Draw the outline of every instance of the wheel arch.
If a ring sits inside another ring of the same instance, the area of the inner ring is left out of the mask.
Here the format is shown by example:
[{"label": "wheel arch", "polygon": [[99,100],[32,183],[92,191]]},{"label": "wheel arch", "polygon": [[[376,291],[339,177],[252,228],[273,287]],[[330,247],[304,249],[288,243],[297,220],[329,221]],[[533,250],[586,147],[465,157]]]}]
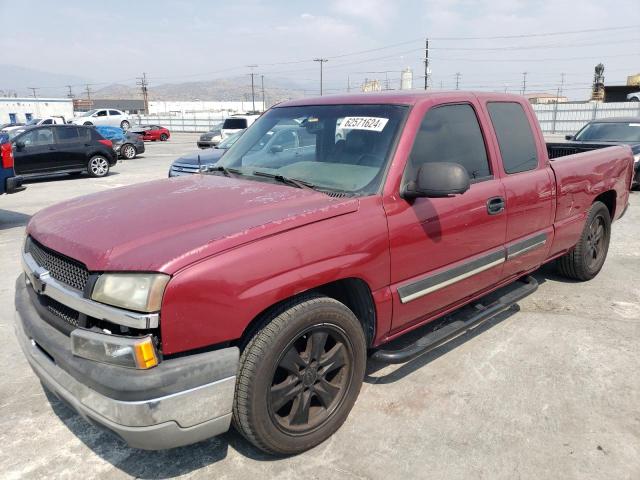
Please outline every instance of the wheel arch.
[{"label": "wheel arch", "polygon": [[314,293],[328,297],[341,302],[351,310],[360,322],[364,332],[368,347],[372,346],[376,333],[376,309],[371,289],[366,281],[355,277],[350,277],[333,281],[307,290],[281,300],[263,310],[251,320],[236,343],[243,347],[257,331],[269,320],[272,313],[285,303]]},{"label": "wheel arch", "polygon": [[609,211],[611,220],[613,221],[616,211],[617,195],[614,190],[609,190],[602,193],[595,197],[593,203],[597,202],[601,202],[606,206]]}]

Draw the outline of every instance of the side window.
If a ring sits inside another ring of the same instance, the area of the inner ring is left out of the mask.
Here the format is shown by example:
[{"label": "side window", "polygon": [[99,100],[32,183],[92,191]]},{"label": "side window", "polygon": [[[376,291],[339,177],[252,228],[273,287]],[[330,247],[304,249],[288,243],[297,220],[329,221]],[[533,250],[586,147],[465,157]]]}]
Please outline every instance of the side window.
[{"label": "side window", "polygon": [[107,116],[107,111],[105,110],[101,110],[97,112],[96,116],[100,117]]},{"label": "side window", "polygon": [[53,120],[51,119],[47,119],[43,121],[42,124],[53,124]]},{"label": "side window", "polygon": [[421,165],[425,163],[446,162],[457,163],[465,167],[471,179],[483,179],[492,176],[488,160],[484,141],[477,117],[472,107],[467,104],[458,104],[434,107],[426,113],[416,137],[410,156],[409,167],[412,177],[416,174]]},{"label": "side window", "polygon": [[515,102],[488,102],[489,114],[497,136],[503,164],[506,173],[511,174],[537,169],[538,164],[537,151],[534,136],[528,119],[521,105]]},{"label": "side window", "polygon": [[299,128],[297,131],[300,143],[300,147],[316,146],[316,142],[317,136],[309,133],[306,128]]},{"label": "side window", "polygon": [[37,146],[48,145],[53,143],[53,131],[49,128],[41,128],[29,132],[22,136],[19,140],[23,142],[27,146]]},{"label": "side window", "polygon": [[121,115],[120,112],[119,112],[115,110],[109,110],[109,115],[114,116],[116,116]]},{"label": "side window", "polygon": [[56,134],[58,143],[75,143],[79,141],[79,135],[78,128],[72,127],[65,127],[63,128],[56,128]]}]

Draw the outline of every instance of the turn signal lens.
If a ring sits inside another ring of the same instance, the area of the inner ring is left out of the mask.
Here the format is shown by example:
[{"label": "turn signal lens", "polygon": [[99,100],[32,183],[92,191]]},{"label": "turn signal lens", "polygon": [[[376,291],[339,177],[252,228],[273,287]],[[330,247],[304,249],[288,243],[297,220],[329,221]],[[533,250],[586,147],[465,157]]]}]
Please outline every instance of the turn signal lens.
[{"label": "turn signal lens", "polygon": [[101,333],[83,329],[76,329],[71,332],[72,353],[76,356],[103,363],[111,364],[129,368],[146,369],[156,366],[159,362],[157,353],[151,335],[135,338]]}]

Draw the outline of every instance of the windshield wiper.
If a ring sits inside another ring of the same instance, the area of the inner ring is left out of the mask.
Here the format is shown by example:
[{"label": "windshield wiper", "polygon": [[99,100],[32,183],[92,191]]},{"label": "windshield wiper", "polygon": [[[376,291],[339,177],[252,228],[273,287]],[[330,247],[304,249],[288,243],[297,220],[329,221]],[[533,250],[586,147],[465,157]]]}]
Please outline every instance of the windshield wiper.
[{"label": "windshield wiper", "polygon": [[304,189],[308,189],[312,190],[317,191],[317,187],[313,184],[309,182],[302,180],[284,176],[280,174],[275,174],[259,171],[254,171],[251,175],[272,178],[281,183],[293,186],[299,188]]},{"label": "windshield wiper", "polygon": [[216,165],[207,169],[206,172],[222,172],[225,176],[230,177],[234,175],[243,175],[242,171],[238,170],[239,169],[228,168],[222,165]]}]

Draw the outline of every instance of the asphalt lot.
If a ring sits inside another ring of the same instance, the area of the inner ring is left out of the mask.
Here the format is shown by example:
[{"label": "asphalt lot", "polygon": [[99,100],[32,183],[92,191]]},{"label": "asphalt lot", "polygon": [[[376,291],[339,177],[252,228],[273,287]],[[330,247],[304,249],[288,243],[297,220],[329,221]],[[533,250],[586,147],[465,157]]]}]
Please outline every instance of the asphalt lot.
[{"label": "asphalt lot", "polygon": [[281,459],[266,457],[233,432],[193,446],[162,452],[135,451],[90,425],[44,391],[22,356],[13,333],[13,284],[20,270],[18,257],[24,226],[35,211],[64,199],[126,185],[166,177],[170,162],[181,154],[195,149],[195,135],[175,134],[170,142],[147,144],[147,152],[138,159],[118,164],[106,179],[61,177],[32,181],[25,192],[0,198],[0,366],[0,478],[129,478],[201,477],[226,479],[263,478],[460,478],[565,478],[640,479],[640,192],[632,194],[631,207],[624,219],[614,225],[609,257],[599,277],[583,285],[558,278],[548,266],[535,273],[541,287],[515,309],[444,347],[402,366],[386,367],[369,362],[369,372],[359,398],[346,424],[327,442],[300,456]]}]

